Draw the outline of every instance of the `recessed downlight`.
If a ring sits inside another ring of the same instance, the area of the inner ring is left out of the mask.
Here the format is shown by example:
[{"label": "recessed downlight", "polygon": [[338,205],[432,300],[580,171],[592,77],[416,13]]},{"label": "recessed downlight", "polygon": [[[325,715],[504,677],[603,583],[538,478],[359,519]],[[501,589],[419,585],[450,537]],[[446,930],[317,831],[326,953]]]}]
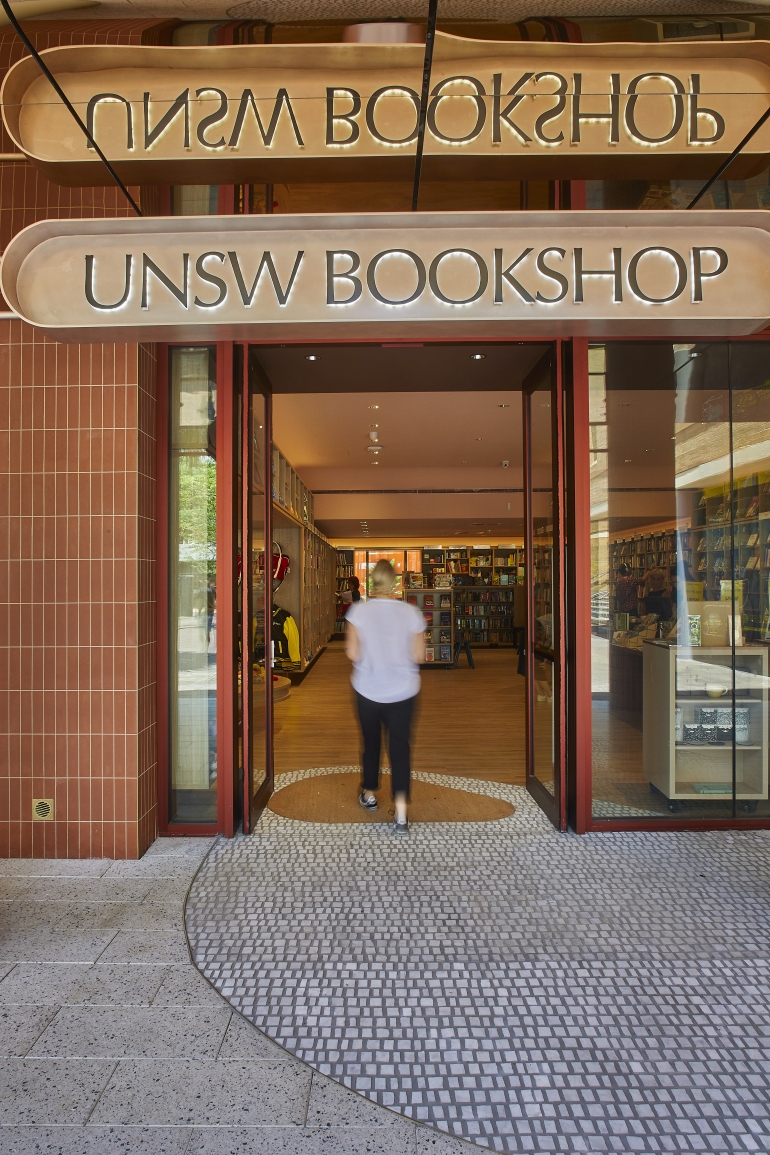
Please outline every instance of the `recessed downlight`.
[{"label": "recessed downlight", "polygon": [[475,353],[470,355],[470,359],[476,361],[480,361],[484,359],[486,355],[479,353]]},{"label": "recessed downlight", "polygon": [[311,354],[310,355],[306,355],[305,359],[311,362],[314,362],[319,360],[320,359],[317,355]]}]

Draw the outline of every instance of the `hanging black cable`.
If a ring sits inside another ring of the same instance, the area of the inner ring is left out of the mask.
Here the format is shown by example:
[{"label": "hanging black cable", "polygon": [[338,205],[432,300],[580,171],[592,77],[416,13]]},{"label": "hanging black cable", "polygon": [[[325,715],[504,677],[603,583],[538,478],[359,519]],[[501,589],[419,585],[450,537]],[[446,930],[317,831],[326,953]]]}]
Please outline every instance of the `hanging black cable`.
[{"label": "hanging black cable", "polygon": [[15,31],[31,55],[83,132],[90,146],[94,149],[105,166],[114,182],[124,195],[137,215],[141,217],[143,214],[126,187],[100,148],[68,98],[21,27],[14,13],[8,0],[0,0],[3,9]]},{"label": "hanging black cable", "polygon": [[[418,120],[418,128],[412,204],[412,211],[417,211],[418,206],[428,99],[429,99],[432,62],[436,28],[438,0],[429,0],[429,9],[427,26],[421,98]],[[0,0],[4,4],[7,0]]]},{"label": "hanging black cable", "polygon": [[770,106],[750,130],[730,155],[720,166],[713,175],[687,206],[687,210],[694,208],[705,194],[727,169],[753,137],[770,118]]}]

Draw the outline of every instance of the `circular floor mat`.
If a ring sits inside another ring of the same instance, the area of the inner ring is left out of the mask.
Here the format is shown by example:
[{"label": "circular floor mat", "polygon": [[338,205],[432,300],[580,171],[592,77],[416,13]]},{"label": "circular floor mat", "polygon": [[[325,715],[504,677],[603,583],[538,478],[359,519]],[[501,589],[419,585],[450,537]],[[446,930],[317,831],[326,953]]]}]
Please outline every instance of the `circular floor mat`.
[{"label": "circular floor mat", "polygon": [[[390,775],[382,775],[377,797],[379,808],[376,812],[365,811],[358,803],[360,772],[347,771],[309,777],[280,788],[280,775],[277,780],[277,788],[268,805],[273,812],[286,818],[315,823],[360,823],[389,821],[393,816],[393,804],[390,792]],[[504,800],[464,790],[461,786],[453,788],[413,779],[411,789],[412,799],[409,810],[410,823],[482,822],[505,818],[514,813],[514,807]]]}]

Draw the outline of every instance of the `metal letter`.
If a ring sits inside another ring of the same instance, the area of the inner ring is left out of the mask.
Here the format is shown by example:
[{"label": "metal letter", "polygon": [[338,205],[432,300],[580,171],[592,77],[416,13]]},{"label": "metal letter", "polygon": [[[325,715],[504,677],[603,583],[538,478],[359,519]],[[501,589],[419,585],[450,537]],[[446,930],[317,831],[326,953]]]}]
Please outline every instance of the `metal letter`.
[{"label": "metal letter", "polygon": [[[626,125],[630,134],[637,139],[645,143],[660,144],[674,138],[682,126],[684,115],[684,101],[685,89],[683,84],[675,75],[658,72],[652,72],[639,75],[629,83],[627,91],[629,98],[626,106],[625,115]],[[675,93],[670,94],[674,101],[675,114],[671,131],[659,138],[645,136],[637,127],[635,121],[635,105],[641,94],[637,94],[638,84],[644,80],[657,77],[668,81],[675,87]]]},{"label": "metal letter", "polygon": [[[427,116],[428,125],[432,133],[439,139],[452,143],[460,143],[475,139],[482,131],[486,118],[485,89],[482,83],[474,77],[468,76],[455,76],[442,80],[432,91],[432,99],[428,107]],[[456,138],[447,136],[438,129],[436,122],[436,115],[438,103],[443,99],[442,92],[443,88],[451,83],[463,81],[474,86],[476,93],[475,100],[477,107],[477,119],[473,130],[467,135]]]},{"label": "metal letter", "polygon": [[[687,268],[686,263],[679,253],[670,248],[662,246],[650,246],[641,250],[632,257],[628,267],[628,279],[631,290],[638,298],[649,303],[659,304],[666,303],[677,298],[684,291],[687,281]],[[678,270],[678,283],[674,292],[663,298],[654,298],[647,295],[638,287],[637,270],[640,259],[646,254],[651,252],[660,252],[668,254],[673,258]]]},{"label": "metal letter", "polygon": [[[350,88],[338,88],[326,87],[326,105],[327,109],[326,126],[326,145],[340,144],[344,145],[352,143],[359,139],[360,128],[353,118],[361,111],[361,98],[358,92]],[[351,98],[352,106],[348,113],[334,113],[335,96],[343,92]],[[334,125],[336,121],[345,121],[350,127],[350,134],[347,138],[338,140],[334,135]]]},{"label": "metal letter", "polygon": [[[424,263],[418,255],[410,250],[396,248],[383,251],[377,254],[370,262],[367,269],[367,285],[372,295],[380,302],[390,305],[405,305],[419,298],[424,290],[426,283],[426,271]],[[413,260],[417,273],[417,288],[410,296],[402,300],[394,301],[384,297],[377,288],[375,275],[377,267],[381,259],[392,254],[402,254]]]},{"label": "metal letter", "polygon": [[220,104],[219,109],[203,118],[197,127],[196,132],[197,138],[201,144],[208,148],[220,148],[226,145],[225,139],[223,135],[218,142],[209,142],[205,137],[205,131],[213,125],[225,119],[228,113],[228,97],[223,90],[216,88],[202,88],[195,91],[198,98],[204,93],[212,92],[220,96]]},{"label": "metal letter", "polygon": [[505,270],[503,266],[503,250],[499,248],[494,249],[494,262],[495,284],[494,303],[503,303],[503,279],[519,294],[526,303],[534,303],[535,299],[511,274],[521,261],[527,257],[533,250],[529,246]]},{"label": "metal letter", "polygon": [[582,94],[582,73],[574,73],[573,78],[572,117],[572,144],[581,142],[580,125],[581,120],[590,121],[602,121],[607,120],[611,121],[610,143],[619,143],[620,89],[620,73],[611,73],[610,113],[586,112],[580,112],[580,102]]},{"label": "metal letter", "polygon": [[[449,250],[445,250],[437,255],[431,263],[429,270],[429,281],[430,287],[435,296],[445,303],[455,305],[464,305],[474,302],[482,296],[488,286],[489,276],[486,264],[482,257],[477,253],[469,249],[461,248],[454,248]],[[470,256],[476,263],[479,273],[479,284],[477,290],[468,298],[460,300],[455,300],[446,296],[439,288],[437,278],[439,266],[444,258],[454,254],[464,254]]]},{"label": "metal letter", "polygon": [[[326,251],[327,279],[327,305],[347,305],[356,301],[362,296],[362,285],[361,280],[353,275],[360,268],[360,258],[357,253],[347,250]],[[336,300],[335,295],[335,282],[338,278],[349,281],[353,286],[353,291],[351,296],[344,300]],[[344,255],[351,259],[350,267],[345,273],[334,272],[335,257]]]},{"label": "metal letter", "polygon": [[552,269],[544,263],[544,257],[551,252],[555,252],[563,259],[566,255],[565,250],[559,247],[549,247],[539,252],[536,262],[538,271],[561,286],[561,292],[555,298],[546,298],[538,291],[536,295],[537,300],[544,303],[555,303],[562,300],[566,296],[569,286],[567,278],[562,274]]},{"label": "metal letter", "polygon": [[209,251],[199,256],[196,262],[196,272],[203,281],[218,287],[219,293],[217,299],[211,302],[204,302],[196,296],[194,300],[194,305],[205,308],[212,308],[221,304],[227,296],[228,286],[224,280],[207,271],[204,266],[205,260],[210,257],[216,257],[222,264],[226,260],[224,252]]},{"label": "metal letter", "polygon": [[614,287],[613,300],[617,303],[623,301],[622,266],[622,248],[613,248],[613,268],[609,270],[583,269],[583,249],[576,247],[574,251],[575,286],[574,301],[583,303],[583,279],[584,275],[599,276],[610,276],[614,278]]},{"label": "metal letter", "polygon": [[[400,85],[391,85],[375,91],[367,102],[366,114],[366,123],[370,133],[375,139],[388,144],[404,144],[416,139],[418,132],[420,105],[419,95],[413,89]],[[403,92],[410,96],[415,106],[417,116],[414,129],[407,137],[396,139],[384,137],[375,126],[374,116],[377,102],[381,96],[390,92]]]},{"label": "metal letter", "polygon": [[125,303],[130,293],[132,268],[133,259],[131,254],[126,254],[125,263],[125,286],[123,294],[119,300],[113,304],[103,304],[97,301],[94,295],[94,255],[86,255],[85,262],[85,295],[88,302],[94,308],[107,311],[117,309]]},{"label": "metal letter", "polygon": [[[728,255],[724,249],[717,247],[696,247],[692,249],[693,273],[693,303],[702,302],[703,298],[702,280],[716,277],[725,271],[728,265]],[[702,257],[703,253],[712,253],[718,256],[718,267],[710,272],[705,272],[702,267]]]},{"label": "metal letter", "polygon": [[[87,130],[91,137],[94,138],[95,114],[98,104],[103,101],[124,103],[126,107],[127,121],[127,148],[132,150],[134,146],[132,112],[130,101],[118,94],[112,93],[100,93],[90,99],[87,106]],[[93,151],[93,145],[89,143],[87,147]]]}]

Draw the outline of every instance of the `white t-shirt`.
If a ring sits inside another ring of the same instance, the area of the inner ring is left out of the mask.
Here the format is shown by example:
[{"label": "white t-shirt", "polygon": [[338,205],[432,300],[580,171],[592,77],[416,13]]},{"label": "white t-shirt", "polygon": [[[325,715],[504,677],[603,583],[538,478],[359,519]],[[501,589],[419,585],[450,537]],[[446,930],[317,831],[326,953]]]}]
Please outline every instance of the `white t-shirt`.
[{"label": "white t-shirt", "polygon": [[415,605],[387,598],[376,598],[353,603],[345,619],[355,627],[359,641],[359,658],[355,661],[351,681],[355,690],[364,697],[375,702],[386,703],[397,702],[413,697],[419,693],[420,685],[419,667],[413,657],[413,638],[425,631],[424,617]]}]

